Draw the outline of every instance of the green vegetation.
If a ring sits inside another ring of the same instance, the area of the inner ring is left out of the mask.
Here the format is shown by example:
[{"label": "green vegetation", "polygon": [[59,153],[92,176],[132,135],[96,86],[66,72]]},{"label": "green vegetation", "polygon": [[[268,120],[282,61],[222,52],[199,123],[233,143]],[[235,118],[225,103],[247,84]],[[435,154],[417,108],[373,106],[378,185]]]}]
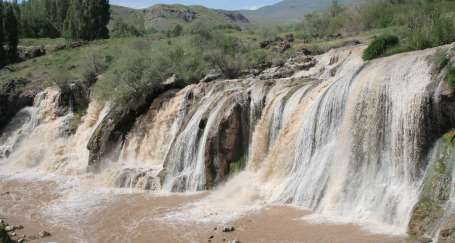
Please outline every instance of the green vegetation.
[{"label": "green vegetation", "polygon": [[383,55],[391,48],[399,44],[399,39],[397,36],[391,35],[383,35],[378,37],[366,48],[363,54],[363,59],[366,60],[370,60],[379,57]]},{"label": "green vegetation", "polygon": [[[450,0],[370,0],[351,5],[340,5],[337,1],[333,1],[332,6],[327,10],[306,15],[303,22],[295,26],[296,36],[303,39],[307,42],[317,42],[323,40],[329,40],[347,36],[354,36],[364,32],[379,29],[389,29],[383,32],[388,35],[392,33],[399,37],[399,44],[385,50],[376,49],[376,51],[384,51],[375,57],[391,55],[397,53],[434,47],[450,43],[455,41],[455,2]],[[374,44],[378,49],[378,42],[382,37],[376,39]],[[367,53],[366,57],[370,56],[374,53]]]},{"label": "green vegetation", "polygon": [[425,234],[433,231],[440,221],[444,214],[445,207],[445,203],[449,200],[451,187],[453,183],[452,173],[455,167],[455,147],[451,140],[454,135],[454,132],[449,132],[442,137],[438,143],[437,152],[424,179],[421,197],[413,210],[411,219],[409,225],[409,232],[411,236],[421,240],[425,235]]},{"label": "green vegetation", "polygon": [[122,37],[127,37],[131,36],[138,37],[143,36],[145,33],[133,25],[128,24],[124,22],[120,19],[113,21],[113,23],[110,32],[110,36],[113,37],[117,38]]},{"label": "green vegetation", "polygon": [[229,174],[235,174],[240,172],[245,168],[246,164],[246,159],[243,157],[237,161],[233,162],[229,164]]},{"label": "green vegetation", "polygon": [[[0,69],[0,81],[21,78],[32,80],[33,85],[41,87],[56,85],[63,88],[69,83],[82,82],[93,84],[91,95],[96,99],[121,103],[134,97],[144,97],[169,78],[173,78],[178,84],[185,85],[199,82],[208,72],[216,72],[227,78],[237,78],[263,70],[268,67],[282,65],[286,59],[296,51],[305,48],[314,54],[361,41],[373,40],[364,53],[365,60],[407,51],[442,45],[455,40],[455,2],[447,0],[381,0],[363,1],[355,5],[342,5],[350,0],[333,2],[328,10],[307,15],[301,23],[248,29],[247,21],[233,12],[213,10],[198,6],[168,5],[159,5],[140,11],[116,6],[112,7],[113,20],[108,25],[109,1],[95,0],[29,0],[17,5],[8,4],[20,21],[19,33],[21,37],[47,37],[43,38],[21,38],[20,44],[26,46],[61,46],[67,42],[61,36],[73,40],[91,40],[81,47],[51,50],[47,55]],[[455,83],[455,71],[448,67],[447,80],[452,87]],[[439,70],[451,65],[446,57],[439,56]],[[4,53],[0,49],[0,55],[6,55],[9,49],[7,44]],[[111,39],[105,39],[109,30]],[[284,1],[287,5],[293,1]]]},{"label": "green vegetation", "polygon": [[35,38],[40,37],[51,37],[53,38],[63,36],[68,39],[73,40],[92,40],[102,38],[106,38],[110,35],[107,28],[110,18],[110,6],[108,0],[26,0],[17,5],[17,15],[20,22],[21,30],[20,32],[22,37]]},{"label": "green vegetation", "polygon": [[126,47],[117,52],[120,53],[95,85],[93,92],[95,98],[101,100],[113,100],[123,103],[132,97],[143,98],[157,87],[164,81],[172,77],[178,84],[185,85],[198,82],[211,70],[216,70],[220,72],[227,78],[236,78],[242,75],[243,71],[256,68],[264,68],[274,55],[270,52],[254,47],[252,43],[233,35],[226,34],[220,30],[213,30],[201,24],[193,25],[190,33],[184,35],[157,40],[151,44],[143,39],[137,38]]},{"label": "green vegetation", "polygon": [[450,57],[453,52],[454,51],[450,49],[448,50],[444,48],[439,48],[435,53],[432,58],[432,62],[434,66],[434,72],[436,73],[440,73],[441,71],[445,71],[445,79],[447,83],[450,88],[455,88],[455,66],[453,62]]},{"label": "green vegetation", "polygon": [[17,46],[19,41],[18,32],[18,22],[16,16],[16,10],[14,5],[10,3],[4,3],[0,0],[0,68],[9,63],[15,62],[17,58]]},{"label": "green vegetation", "polygon": [[[334,0],[316,0],[318,1],[310,0],[283,0],[273,5],[260,8],[256,10],[243,10],[239,12],[244,15],[253,22],[259,24],[266,23],[264,24],[278,23],[282,24],[287,23],[296,23],[302,20],[304,14],[307,14],[327,9]],[[355,1],[349,0],[340,0],[338,4],[349,4]]]},{"label": "green vegetation", "polygon": [[449,87],[454,88],[455,86],[455,67],[452,65],[451,65],[448,70],[447,76],[447,80]]}]

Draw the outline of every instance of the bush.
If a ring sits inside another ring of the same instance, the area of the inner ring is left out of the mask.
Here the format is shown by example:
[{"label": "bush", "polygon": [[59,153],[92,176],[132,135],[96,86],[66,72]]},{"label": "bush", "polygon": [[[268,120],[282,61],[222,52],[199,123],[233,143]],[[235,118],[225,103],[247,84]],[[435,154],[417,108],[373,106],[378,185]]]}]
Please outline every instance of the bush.
[{"label": "bush", "polygon": [[197,50],[189,45],[187,40],[174,41],[171,45],[164,43],[157,43],[147,49],[132,49],[124,50],[120,58],[115,61],[109,69],[95,85],[93,93],[94,98],[101,101],[112,101],[118,104],[126,104],[129,99],[142,99],[161,84],[165,80],[175,75],[177,82],[188,83],[193,83],[199,81],[207,72],[207,66],[200,54]]},{"label": "bush", "polygon": [[447,76],[446,77],[449,87],[454,88],[455,86],[455,66],[451,65],[448,70]]},{"label": "bush", "polygon": [[370,60],[383,56],[386,52],[388,50],[393,47],[397,46],[399,43],[399,39],[397,36],[391,35],[383,35],[378,37],[372,42],[370,44],[363,54],[363,59],[366,60]]},{"label": "bush", "polygon": [[101,55],[99,50],[90,48],[86,53],[85,60],[82,65],[81,74],[81,78],[90,85],[94,83],[96,80],[98,75],[102,74],[103,72],[107,70],[113,59],[113,57],[109,55],[105,56]]},{"label": "bush", "polygon": [[449,64],[449,59],[447,55],[447,53],[444,49],[440,48],[435,53],[432,58],[432,62],[436,71],[439,72],[445,67]]},{"label": "bush", "polygon": [[120,20],[116,20],[114,23],[112,28],[110,32],[110,36],[118,38],[119,37],[132,37],[130,36],[138,37],[143,36],[145,33],[134,26],[126,23]]}]

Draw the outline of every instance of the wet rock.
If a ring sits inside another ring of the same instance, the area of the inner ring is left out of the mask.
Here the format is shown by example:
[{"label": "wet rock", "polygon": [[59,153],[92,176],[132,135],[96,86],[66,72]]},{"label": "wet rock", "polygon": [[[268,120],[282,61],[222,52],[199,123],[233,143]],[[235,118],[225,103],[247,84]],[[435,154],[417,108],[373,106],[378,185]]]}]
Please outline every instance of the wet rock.
[{"label": "wet rock", "polygon": [[7,232],[11,232],[15,230],[15,227],[13,226],[7,226],[4,228]]},{"label": "wet rock", "polygon": [[218,72],[212,71],[214,72],[210,72],[200,81],[203,82],[211,82],[218,79],[222,77],[222,74]]},{"label": "wet rock", "polygon": [[27,241],[23,238],[21,238],[17,240],[17,243],[24,243]]},{"label": "wet rock", "polygon": [[148,111],[155,99],[172,91],[177,88],[181,88],[178,83],[174,83],[170,84],[162,84],[152,90],[146,95],[137,99],[131,99],[127,104],[115,104],[95,130],[88,143],[87,148],[89,151],[88,171],[95,172],[100,170],[104,157],[111,153],[119,142],[125,141],[127,134],[134,125],[136,119]]},{"label": "wet rock", "polygon": [[27,88],[31,81],[26,79],[18,79],[16,80],[11,80],[6,82],[2,85],[0,87],[0,136],[2,130],[19,111],[23,108],[27,106],[32,106],[34,101],[34,97],[40,92],[40,88]]},{"label": "wet rock", "polygon": [[4,226],[0,226],[0,242],[3,243],[12,243],[15,241],[12,241],[12,240],[5,229]]},{"label": "wet rock", "polygon": [[235,231],[235,227],[233,226],[225,226],[222,228],[222,232],[228,233],[231,232]]},{"label": "wet rock", "polygon": [[39,232],[38,236],[41,238],[50,237],[51,235],[52,234],[46,231],[42,231],[40,232]]},{"label": "wet rock", "polygon": [[[451,159],[455,152],[455,145],[451,144],[449,134],[445,134],[439,147],[437,147],[436,155],[437,161],[435,161],[429,169],[425,177],[421,194],[418,202],[413,209],[408,227],[408,233],[418,241],[424,241],[428,236],[432,236],[433,232],[436,232],[440,226],[440,222],[448,213],[445,206],[450,197],[450,193],[453,182],[451,177],[452,173],[451,166]],[[441,233],[445,233],[439,237],[450,239],[455,231],[455,218],[452,223],[453,224],[448,223],[445,228],[441,228]],[[454,241],[446,241],[450,243]]]},{"label": "wet rock", "polygon": [[442,225],[439,236],[438,243],[448,243],[455,242],[455,215],[454,213],[444,225]]}]

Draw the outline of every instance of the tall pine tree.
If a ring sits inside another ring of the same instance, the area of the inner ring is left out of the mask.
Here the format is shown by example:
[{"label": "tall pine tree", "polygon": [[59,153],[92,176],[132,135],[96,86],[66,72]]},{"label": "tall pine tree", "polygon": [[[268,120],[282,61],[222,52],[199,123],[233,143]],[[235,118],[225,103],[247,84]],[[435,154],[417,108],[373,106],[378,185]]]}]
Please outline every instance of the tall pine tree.
[{"label": "tall pine tree", "polygon": [[109,32],[107,26],[109,24],[110,18],[110,7],[109,0],[91,0],[93,1],[92,12],[93,20],[92,25],[92,29],[93,39],[97,39],[108,38],[109,36]]},{"label": "tall pine tree", "polygon": [[5,19],[5,23],[4,23],[7,40],[7,54],[9,62],[13,62],[16,61],[17,57],[17,46],[19,42],[18,21],[16,17],[14,6],[12,4],[8,4],[6,8]]},{"label": "tall pine tree", "polygon": [[63,28],[63,36],[67,39],[75,40],[79,40],[83,39],[82,33],[83,31],[83,9],[82,0],[71,0],[69,6]]},{"label": "tall pine tree", "polygon": [[0,68],[4,66],[7,62],[7,58],[4,47],[4,42],[5,40],[3,27],[4,9],[4,5],[2,0],[0,0]]}]

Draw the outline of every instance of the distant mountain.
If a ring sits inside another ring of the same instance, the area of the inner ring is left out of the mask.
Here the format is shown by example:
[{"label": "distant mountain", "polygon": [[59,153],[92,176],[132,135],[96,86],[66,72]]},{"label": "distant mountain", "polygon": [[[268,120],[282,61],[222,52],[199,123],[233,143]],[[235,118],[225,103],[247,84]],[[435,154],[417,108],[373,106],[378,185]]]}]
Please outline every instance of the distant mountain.
[{"label": "distant mountain", "polygon": [[221,10],[210,9],[202,6],[188,6],[177,4],[172,5],[158,4],[146,9],[138,10],[117,6],[112,6],[112,19],[121,19],[129,23],[132,18],[133,20],[142,19],[145,28],[153,28],[159,30],[166,30],[172,28],[178,24],[185,26],[195,21],[199,21],[213,25],[234,25],[242,27],[243,26],[249,24],[249,20],[245,16],[238,12]]},{"label": "distant mountain", "polygon": [[[272,22],[277,23],[296,22],[302,19],[305,14],[326,9],[332,4],[333,0],[285,0],[273,5],[263,7],[256,10],[244,10],[238,11],[247,17],[251,22],[256,23],[268,23]],[[339,0],[338,2],[341,4],[348,4],[353,2],[356,0]]]}]

